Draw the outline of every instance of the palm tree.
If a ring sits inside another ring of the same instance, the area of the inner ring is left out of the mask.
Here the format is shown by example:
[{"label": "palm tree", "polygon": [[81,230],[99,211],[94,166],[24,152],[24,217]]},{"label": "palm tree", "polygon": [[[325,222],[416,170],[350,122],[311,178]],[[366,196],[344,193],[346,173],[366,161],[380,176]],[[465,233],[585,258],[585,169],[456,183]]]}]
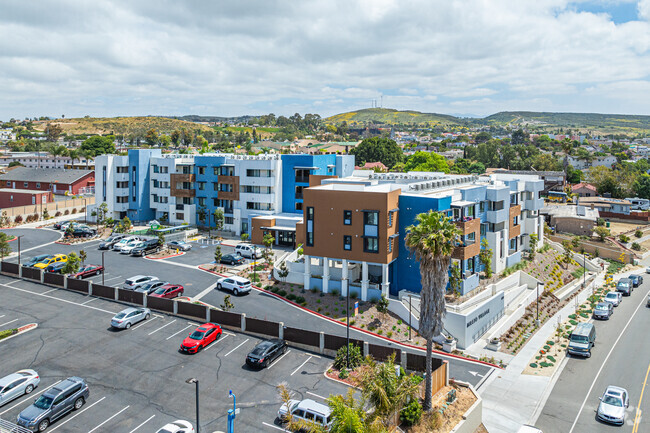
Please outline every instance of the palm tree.
[{"label": "palm tree", "polygon": [[427,340],[425,396],[423,410],[431,410],[432,389],[431,385],[433,337],[441,333],[443,326],[442,319],[445,312],[445,293],[448,282],[451,255],[462,233],[450,218],[441,213],[430,211],[416,215],[416,225],[409,226],[406,230],[405,244],[408,250],[415,255],[416,260],[420,263],[421,285],[421,313],[419,323],[419,333]]},{"label": "palm tree", "polygon": [[330,408],[333,422],[329,433],[364,433],[367,431],[364,420],[365,414],[362,404],[355,401],[353,389],[349,389],[346,396],[341,395],[331,396],[327,399]]},{"label": "palm tree", "polygon": [[68,152],[68,156],[71,160],[71,165],[73,168],[75,160],[80,160],[80,153],[78,149],[70,149]]},{"label": "palm tree", "polygon": [[48,151],[55,159],[55,167],[56,165],[56,161],[59,156],[64,156],[66,155],[68,151],[66,147],[62,145],[52,145]]},{"label": "palm tree", "polygon": [[563,152],[565,153],[565,157],[564,159],[563,166],[565,174],[565,180],[568,175],[568,157],[571,152],[573,148],[573,144],[572,140],[568,137],[563,140],[561,144]]}]

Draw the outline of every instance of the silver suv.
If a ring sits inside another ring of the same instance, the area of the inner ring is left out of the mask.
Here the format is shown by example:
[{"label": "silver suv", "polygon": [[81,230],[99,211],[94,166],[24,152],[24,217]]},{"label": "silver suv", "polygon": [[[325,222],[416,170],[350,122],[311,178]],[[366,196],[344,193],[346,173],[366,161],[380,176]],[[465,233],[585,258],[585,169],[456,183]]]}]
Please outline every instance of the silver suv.
[{"label": "silver suv", "polygon": [[78,410],[84,405],[89,396],[89,389],[84,380],[78,377],[70,377],[47,391],[42,395],[30,406],[19,414],[17,418],[17,424],[30,430],[36,432],[42,432],[46,430],[52,422],[62,417],[73,410]]}]

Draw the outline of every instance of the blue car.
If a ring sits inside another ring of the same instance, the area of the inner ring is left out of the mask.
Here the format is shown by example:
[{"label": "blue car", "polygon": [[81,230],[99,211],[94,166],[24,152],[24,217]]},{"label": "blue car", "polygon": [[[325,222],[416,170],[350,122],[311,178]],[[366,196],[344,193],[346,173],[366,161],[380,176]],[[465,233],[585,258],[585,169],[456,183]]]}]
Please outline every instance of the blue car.
[{"label": "blue car", "polygon": [[65,266],[66,262],[58,262],[50,265],[45,268],[46,273],[47,272],[54,273],[61,273],[63,267]]}]

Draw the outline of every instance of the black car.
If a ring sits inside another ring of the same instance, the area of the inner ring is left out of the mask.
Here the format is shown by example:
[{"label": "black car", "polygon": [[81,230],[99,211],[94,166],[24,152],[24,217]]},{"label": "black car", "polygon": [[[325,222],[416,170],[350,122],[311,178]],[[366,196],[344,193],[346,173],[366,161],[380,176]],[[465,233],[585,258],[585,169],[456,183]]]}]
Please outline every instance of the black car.
[{"label": "black car", "polygon": [[284,340],[276,339],[271,339],[260,342],[246,357],[246,364],[254,368],[262,368],[266,367],[287,351],[287,344]]},{"label": "black car", "polygon": [[76,228],[71,231],[73,232],[66,232],[66,237],[71,237],[75,238],[84,237],[91,237],[96,235],[96,231],[93,229],[87,228],[83,227],[85,228]]},{"label": "black car", "polygon": [[145,256],[145,255],[157,252],[160,250],[159,239],[151,239],[149,240],[144,240],[143,245],[132,249],[130,254],[133,256]]},{"label": "black car", "polygon": [[243,257],[237,254],[226,254],[221,257],[220,263],[223,263],[232,265],[239,264],[243,264],[245,260],[244,259]]},{"label": "black car", "polygon": [[32,267],[38,263],[46,259],[52,258],[54,256],[50,254],[43,254],[45,255],[40,255],[33,257],[28,261],[24,263],[23,262],[23,266],[28,267]]},{"label": "black car", "polygon": [[112,235],[103,241],[99,244],[99,249],[102,250],[110,250],[115,243],[122,239],[126,235],[122,235],[120,234],[118,235]]}]

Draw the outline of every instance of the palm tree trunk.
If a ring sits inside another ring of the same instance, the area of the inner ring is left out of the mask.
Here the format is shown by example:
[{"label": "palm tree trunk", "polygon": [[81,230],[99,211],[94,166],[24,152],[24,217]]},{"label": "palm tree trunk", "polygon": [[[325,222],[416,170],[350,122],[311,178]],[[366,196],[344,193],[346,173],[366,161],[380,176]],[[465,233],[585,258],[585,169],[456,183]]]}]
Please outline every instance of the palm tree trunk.
[{"label": "palm tree trunk", "polygon": [[429,336],[427,339],[426,367],[425,399],[422,406],[424,411],[430,411],[432,407],[432,358],[433,336]]}]

